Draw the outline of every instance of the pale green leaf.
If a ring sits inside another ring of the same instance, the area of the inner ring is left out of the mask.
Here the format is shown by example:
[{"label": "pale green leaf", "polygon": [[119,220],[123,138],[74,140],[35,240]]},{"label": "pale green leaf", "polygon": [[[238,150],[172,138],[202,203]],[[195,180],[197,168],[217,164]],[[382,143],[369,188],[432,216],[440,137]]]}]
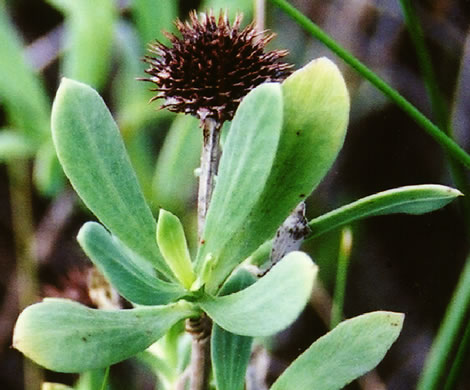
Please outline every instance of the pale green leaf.
[{"label": "pale green leaf", "polygon": [[113,389],[108,382],[105,389],[102,388],[106,373],[106,369],[99,369],[91,370],[80,374],[78,381],[75,383],[74,390],[109,390]]},{"label": "pale green leaf", "polygon": [[442,208],[457,197],[463,194],[459,191],[452,188],[440,185],[417,185],[396,188],[371,195],[327,213],[310,221],[309,226],[312,232],[308,239],[322,234],[330,230],[350,223],[356,220],[372,216],[400,213],[413,214],[422,214]]},{"label": "pale green leaf", "polygon": [[114,24],[117,15],[116,4],[115,0],[49,0],[47,1],[65,14],[65,50],[62,64],[63,68],[62,74],[70,78],[78,80],[99,89],[105,85],[110,66]]},{"label": "pale green leaf", "polygon": [[110,311],[91,309],[76,302],[60,299],[47,299],[42,302],[28,307],[20,315],[14,329],[13,346],[35,362],[51,370],[61,372],[81,372],[92,369],[105,367],[124,360],[145,349],[158,339],[174,324],[182,319],[198,314],[190,303],[182,301],[172,305],[143,308]]},{"label": "pale green leaf", "polygon": [[[264,239],[257,242],[257,247],[274,236],[275,232],[292,210],[313,191],[334,161],[343,143],[349,116],[349,97],[343,77],[337,67],[325,57],[311,62],[287,78],[282,85],[284,112],[284,122],[275,161],[265,188],[244,227],[243,234]],[[244,251],[245,245],[236,245],[238,251],[232,255],[244,259],[257,248],[250,248],[249,252]],[[234,244],[244,241],[244,235],[231,238]]]},{"label": "pale green leaf", "polygon": [[176,277],[188,291],[195,279],[195,277],[183,227],[178,217],[163,209],[160,209],[159,217],[157,225],[157,233],[156,237],[159,248],[164,258]]},{"label": "pale green leaf", "polygon": [[317,268],[308,255],[302,252],[290,252],[263,277],[253,285],[242,291],[225,296],[204,296],[198,303],[219,326],[232,333],[249,336],[269,336],[284,329],[296,319],[303,309],[309,298],[317,272]]},{"label": "pale green leaf", "polygon": [[43,384],[42,382],[41,390],[74,390],[73,388],[60,383],[44,382]]},{"label": "pale green leaf", "polygon": [[148,272],[148,270],[141,266],[135,256],[130,258],[130,250],[126,251],[116,238],[111,236],[100,224],[93,222],[87,222],[80,230],[77,237],[78,241],[85,252],[92,261],[122,296],[132,302],[142,305],[160,305],[169,303],[176,300],[187,293],[177,284],[163,281]]},{"label": "pale green leaf", "polygon": [[173,23],[178,15],[178,3],[174,0],[135,0],[132,4],[132,13],[143,44],[144,46],[155,40],[164,42],[168,41],[162,31],[170,31],[174,29]]},{"label": "pale green leaf", "polygon": [[198,125],[198,120],[192,116],[186,115],[178,115],[173,121],[159,154],[155,170],[155,175],[153,181],[153,190],[155,202],[161,207],[175,213],[183,213],[187,208],[189,203],[194,196],[197,185],[197,179],[193,171],[199,166],[202,141],[202,133]]},{"label": "pale green leaf", "polygon": [[[257,237],[245,232],[246,222],[264,189],[270,173],[279,140],[282,123],[282,98],[280,84],[268,83],[259,86],[248,94],[241,103],[233,120],[231,128],[224,146],[224,150],[220,163],[218,177],[207,216],[203,239],[204,244],[200,248],[197,261],[200,273],[209,254],[212,259],[212,271],[205,282],[207,291],[214,294],[226,277],[243,258],[236,255],[245,249],[249,254],[263,241],[263,237]],[[234,236],[238,237],[237,241],[232,240]]]},{"label": "pale green leaf", "polygon": [[155,241],[156,223],[138,185],[135,173],[130,164],[119,130],[100,96],[91,88],[81,83],[64,78],[57,93],[52,112],[52,133],[58,157],[66,174],[76,191],[88,207],[112,233],[120,239],[125,245],[150,262],[169,278],[173,277],[172,273],[159,252]]},{"label": "pale green leaf", "polygon": [[44,140],[48,137],[50,127],[49,122],[50,105],[44,88],[41,81],[25,57],[23,44],[18,34],[8,18],[4,2],[0,2],[0,75],[0,105],[4,106],[6,112],[11,123],[20,131],[24,132],[31,140],[36,142]]},{"label": "pale green leaf", "polygon": [[52,141],[48,141],[41,146],[37,152],[34,164],[33,179],[36,187],[43,195],[50,196],[54,196],[60,192],[63,188],[65,183],[65,179],[63,171],[57,157],[55,149]]},{"label": "pale green leaf", "polygon": [[[226,331],[214,323],[211,338],[211,358],[217,390],[243,390],[245,381],[246,370],[251,356],[251,348],[253,339],[251,337],[236,335]],[[220,291],[221,296],[237,292],[247,287],[255,282],[256,278],[246,270],[242,269],[228,279]]]},{"label": "pale green leaf", "polygon": [[220,10],[225,11],[229,11],[228,15],[232,20],[236,13],[242,13],[247,24],[253,19],[253,12],[254,4],[253,0],[238,0],[235,2],[232,0],[203,0],[202,4],[200,8],[204,11],[205,10],[210,9],[214,10],[216,16]]},{"label": "pale green leaf", "polygon": [[28,158],[34,155],[36,150],[36,146],[29,138],[19,131],[15,131],[6,129],[2,129],[0,132],[0,162],[5,162],[13,160],[17,158]]},{"label": "pale green leaf", "polygon": [[149,83],[137,82],[135,78],[144,76],[145,63],[141,59],[143,54],[144,46],[139,39],[135,30],[134,26],[121,20],[118,23],[115,30],[115,43],[116,54],[119,60],[111,88],[116,120],[123,133],[130,137],[134,136],[145,123],[150,119],[156,117],[164,117],[167,111],[153,109],[149,107],[148,102],[154,93],[149,90]]},{"label": "pale green leaf", "polygon": [[[283,124],[274,162],[270,169],[268,181],[261,177],[258,185],[263,187],[261,193],[257,193],[256,203],[249,206],[249,212],[243,220],[243,227],[216,238],[221,241],[215,248],[209,235],[204,237],[208,243],[207,248],[201,250],[201,256],[212,254],[215,259],[217,271],[211,277],[211,281],[208,287],[210,292],[216,290],[233,265],[243,260],[265,241],[273,237],[277,229],[301,200],[308,196],[318,184],[334,161],[343,143],[349,116],[349,97],[343,77],[336,66],[324,57],[310,63],[287,78],[282,84],[283,106]],[[255,145],[251,145],[263,157],[268,147],[261,148]],[[243,199],[245,187],[237,188],[236,193]],[[231,210],[228,206],[223,212],[218,208],[219,215]],[[207,227],[209,233],[209,221],[208,214]],[[224,259],[217,263],[219,257]]]},{"label": "pale green leaf", "polygon": [[373,369],[383,358],[400,333],[403,323],[404,315],[400,313],[384,312],[374,312],[359,316],[341,323],[335,328],[315,342],[291,364],[272,386],[270,390],[295,390],[304,389],[327,390],[339,390],[355,379]]}]

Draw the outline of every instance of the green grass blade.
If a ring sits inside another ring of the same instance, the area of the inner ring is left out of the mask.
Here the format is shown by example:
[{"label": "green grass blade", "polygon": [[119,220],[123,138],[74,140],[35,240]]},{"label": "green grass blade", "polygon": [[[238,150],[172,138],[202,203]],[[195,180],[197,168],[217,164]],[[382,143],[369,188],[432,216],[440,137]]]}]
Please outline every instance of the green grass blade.
[{"label": "green grass blade", "polygon": [[155,241],[156,223],[139,187],[135,173],[132,168],[117,126],[101,97],[90,86],[68,79],[63,79],[57,93],[52,112],[52,134],[58,156],[64,170],[75,189],[85,203],[104,225],[128,247],[150,262],[160,271],[171,279],[173,275],[160,253]]},{"label": "green grass blade", "polygon": [[372,216],[384,215],[397,213],[416,214],[422,214],[436,210],[446,205],[457,197],[462,195],[459,191],[442,185],[417,185],[415,186],[405,186],[377,193],[373,195],[363,198],[313,219],[309,223],[312,233],[305,239],[310,239],[318,236],[330,230],[350,223],[356,220]]},{"label": "green grass blade", "polygon": [[348,51],[340,45],[307,17],[298,10],[292,6],[285,0],[270,0],[296,21],[304,29],[320,41],[353,68],[362,76],[373,84],[378,89],[411,117],[453,157],[469,169],[470,167],[470,155],[463,150],[458,144],[449,137],[438,127],[434,124],[413,105],[404,98],[398,91],[393,88]]},{"label": "green grass blade", "polygon": [[470,347],[470,322],[468,322],[464,333],[459,344],[458,349],[453,362],[445,383],[444,390],[453,390],[455,389],[460,377],[462,374],[462,370],[465,366],[465,362],[467,358],[467,353]]},{"label": "green grass blade", "polygon": [[448,109],[445,101],[439,90],[436,76],[433,68],[430,54],[426,46],[423,31],[415,10],[415,7],[410,0],[400,0],[400,2],[406,25],[409,31],[410,36],[413,42],[427,91],[436,121],[443,131],[448,132],[447,121],[448,123]]},{"label": "green grass blade", "polygon": [[470,310],[470,257],[468,257],[453,296],[448,306],[443,320],[428,356],[416,390],[433,390],[442,388],[441,382],[446,374],[446,369],[452,352],[457,345],[460,333],[468,320],[467,316]]}]

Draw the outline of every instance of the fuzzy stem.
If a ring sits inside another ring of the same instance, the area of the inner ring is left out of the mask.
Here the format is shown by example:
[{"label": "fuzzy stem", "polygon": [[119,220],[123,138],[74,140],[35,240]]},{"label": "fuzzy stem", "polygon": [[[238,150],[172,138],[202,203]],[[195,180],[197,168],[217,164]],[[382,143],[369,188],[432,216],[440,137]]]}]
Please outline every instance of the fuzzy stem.
[{"label": "fuzzy stem", "polygon": [[[8,168],[11,205],[12,213],[12,223],[14,235],[16,262],[16,271],[18,294],[18,300],[20,311],[37,300],[38,283],[37,274],[37,264],[34,254],[34,229],[33,225],[31,192],[29,168],[27,160],[16,160],[8,164]],[[39,389],[42,378],[42,370],[36,365],[25,358],[23,362],[24,382],[24,389]]]},{"label": "fuzzy stem", "polygon": [[[204,230],[206,217],[215,183],[221,152],[219,144],[221,128],[222,124],[212,119],[207,119],[202,121],[203,133],[203,146],[201,156],[198,199],[198,235],[200,241]],[[205,315],[195,319],[188,319],[186,322],[186,330],[192,334],[192,346],[190,376],[190,390],[204,390],[208,388],[208,382],[210,371],[210,337],[211,321]]]},{"label": "fuzzy stem", "polygon": [[201,160],[198,197],[198,235],[201,239],[204,228],[206,215],[208,210],[215,182],[215,177],[217,173],[218,165],[221,154],[219,144],[221,124],[212,119],[207,119],[202,123],[203,127],[203,146],[201,156]]},{"label": "fuzzy stem", "polygon": [[188,319],[186,322],[186,331],[192,334],[191,366],[190,371],[190,390],[203,390],[208,389],[209,378],[210,374],[210,341],[211,321],[207,316],[203,315],[201,317],[193,319]]}]

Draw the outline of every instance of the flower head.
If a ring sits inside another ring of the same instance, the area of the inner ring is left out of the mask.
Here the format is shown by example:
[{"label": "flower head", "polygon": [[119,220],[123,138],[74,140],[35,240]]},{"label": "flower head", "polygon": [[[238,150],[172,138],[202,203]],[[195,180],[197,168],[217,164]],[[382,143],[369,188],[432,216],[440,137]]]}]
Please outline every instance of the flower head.
[{"label": "flower head", "polygon": [[218,19],[210,13],[201,15],[201,21],[194,10],[190,15],[190,22],[183,23],[178,19],[175,24],[182,37],[167,33],[171,45],[167,46],[157,41],[149,45],[149,51],[157,56],[146,56],[143,60],[150,65],[146,71],[151,77],[140,79],[155,83],[157,87],[151,90],[158,92],[151,100],[164,99],[162,107],[175,112],[182,112],[196,116],[203,121],[209,118],[221,123],[232,118],[242,98],[252,89],[264,82],[281,82],[291,73],[291,65],[277,61],[288,54],[285,50],[264,51],[266,45],[275,35],[257,32],[252,24],[240,30],[242,15],[237,15],[231,27],[226,14],[220,13]]}]

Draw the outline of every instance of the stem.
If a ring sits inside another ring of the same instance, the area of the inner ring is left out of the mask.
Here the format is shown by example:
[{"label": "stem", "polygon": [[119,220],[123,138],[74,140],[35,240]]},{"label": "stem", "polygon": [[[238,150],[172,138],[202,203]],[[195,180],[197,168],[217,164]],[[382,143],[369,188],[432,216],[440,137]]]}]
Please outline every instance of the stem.
[{"label": "stem", "polygon": [[203,123],[203,148],[202,148],[199,184],[198,201],[198,235],[201,239],[204,228],[206,215],[208,210],[213,190],[215,178],[221,153],[219,145],[221,124],[212,119],[206,119]]},{"label": "stem", "polygon": [[200,316],[202,317],[189,319],[186,322],[186,331],[192,334],[191,366],[190,371],[190,390],[202,390],[208,388],[210,369],[210,344],[211,322],[209,318],[205,315]]},{"label": "stem", "polygon": [[420,379],[418,383],[417,390],[431,390],[441,388],[440,383],[452,352],[459,342],[459,335],[463,328],[467,316],[470,310],[470,255],[467,260],[458,283],[446,312],[444,318],[427,359]]},{"label": "stem", "polygon": [[290,252],[299,250],[305,238],[310,232],[308,225],[308,221],[305,216],[305,210],[306,206],[304,202],[301,202],[291,213],[278,229],[272,245],[271,256],[271,263],[270,268],[279,262],[284,256]]},{"label": "stem", "polygon": [[[18,302],[20,311],[37,300],[38,283],[37,274],[37,263],[34,256],[34,230],[33,225],[30,177],[28,161],[19,159],[8,164],[8,168],[12,217],[12,224],[14,236],[16,260],[17,290],[18,288]],[[26,359],[23,360],[24,382],[24,388],[27,390],[39,389],[42,381],[42,372],[37,365]]]},{"label": "stem", "polygon": [[470,168],[470,155],[465,152],[457,143],[448,136],[437,126],[433,123],[397,91],[332,38],[318,26],[298,10],[292,6],[285,0],[270,0],[274,3],[297,22],[297,23],[331,50],[371,83],[405,112],[446,150],[449,154],[468,168]]},{"label": "stem", "polygon": [[[201,162],[199,182],[198,201],[198,235],[200,241],[204,230],[206,217],[212,195],[221,154],[219,143],[222,124],[210,118],[202,121],[203,133],[203,144],[201,156]],[[190,390],[204,390],[208,388],[210,369],[210,341],[211,321],[207,316],[203,315],[200,317],[186,320],[186,331],[192,334],[191,366],[190,371]]]},{"label": "stem", "polygon": [[265,16],[266,0],[254,0],[254,10],[255,28],[257,32],[261,32],[264,31],[265,27]]}]

